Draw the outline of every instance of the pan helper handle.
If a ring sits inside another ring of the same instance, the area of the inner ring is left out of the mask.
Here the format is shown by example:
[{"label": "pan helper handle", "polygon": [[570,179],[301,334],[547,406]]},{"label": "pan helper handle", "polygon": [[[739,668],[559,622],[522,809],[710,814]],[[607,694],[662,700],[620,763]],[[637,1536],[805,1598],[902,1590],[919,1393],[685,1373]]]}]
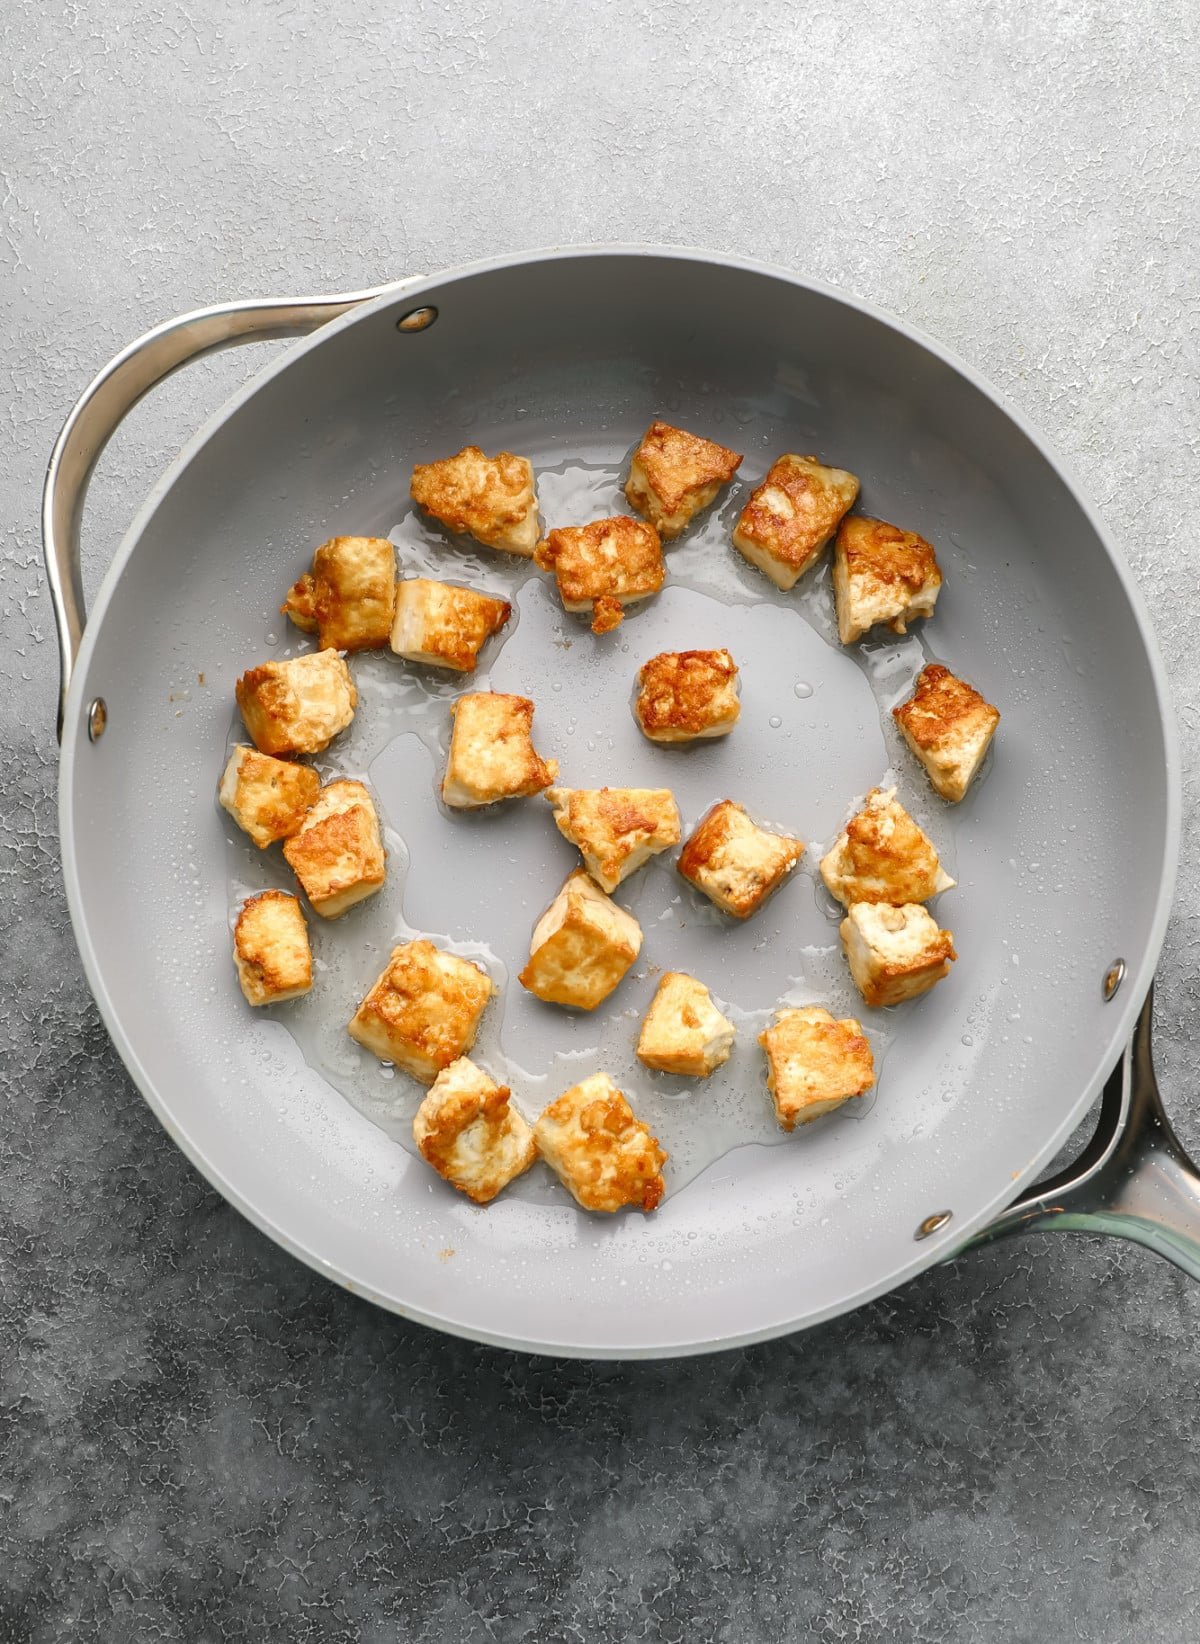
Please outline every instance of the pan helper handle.
[{"label": "pan helper handle", "polygon": [[1061,1173],[1026,1190],[1019,1199],[963,1248],[1015,1232],[1055,1229],[1116,1235],[1154,1250],[1194,1278],[1200,1279],[1200,1173],[1179,1141],[1163,1109],[1153,1065],[1151,1048],[1153,992],[1151,988],[1137,1021],[1132,1042],[1105,1087],[1097,1131],[1077,1161]]},{"label": "pan helper handle", "polygon": [[248,343],[303,336],[367,302],[415,282],[417,275],[405,280],[353,293],[293,299],[270,299],[222,304],[194,311],[149,330],[110,361],[83,392],[66,419],[50,458],[43,491],[42,526],[44,560],[59,642],[60,674],[58,733],[61,740],[70,681],[83,636],[86,615],[81,576],[80,529],[87,488],[97,460],[121,421],[149,390],[184,365],[207,354]]}]

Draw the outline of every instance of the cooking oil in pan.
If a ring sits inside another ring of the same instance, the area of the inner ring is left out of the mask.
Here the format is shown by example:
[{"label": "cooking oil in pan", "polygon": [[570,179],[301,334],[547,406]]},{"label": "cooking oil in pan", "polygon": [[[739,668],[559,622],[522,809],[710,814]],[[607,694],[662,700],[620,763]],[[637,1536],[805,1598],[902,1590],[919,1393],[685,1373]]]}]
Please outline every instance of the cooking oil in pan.
[{"label": "cooking oil in pan", "polygon": [[[728,537],[745,492],[741,487],[667,550],[668,586],[602,639],[561,608],[551,581],[526,561],[445,536],[410,509],[392,529],[401,575],[428,575],[489,591],[512,602],[513,619],[486,647],[475,675],[461,676],[406,665],[385,651],[351,659],[360,701],[353,725],[314,763],[325,778],[353,775],[372,786],[384,822],[390,870],[384,890],[331,923],[309,913],[316,974],[312,994],[267,1012],[287,1029],[307,1063],[400,1146],[414,1152],[410,1124],[425,1089],[350,1041],[345,1026],[395,944],[421,934],[481,965],[498,985],[472,1055],[531,1117],[569,1085],[599,1069],[610,1073],[670,1153],[668,1192],[675,1192],[740,1147],[789,1146],[804,1155],[804,1130],[788,1136],[776,1125],[757,1037],[781,1005],[815,1003],[862,1021],[876,1058],[877,1090],[820,1122],[822,1129],[855,1123],[887,1096],[886,1061],[906,1011],[868,1011],[849,979],[836,934],[842,910],[825,892],[815,865],[871,786],[891,786],[937,844],[948,873],[957,873],[949,815],[903,749],[890,715],[929,658],[917,633],[845,650],[838,643],[827,567],[783,594],[731,550]],[[569,1012],[536,1000],[517,984],[533,923],[578,860],[540,798],[470,814],[448,810],[437,792],[449,740],[451,702],[464,690],[509,690],[534,698],[534,745],[558,761],[564,786],[670,786],[679,804],[686,835],[714,801],[736,798],[761,822],[804,838],[809,848],[797,872],[749,922],[731,921],[677,877],[671,853],[651,861],[614,894],[644,929],[643,954],[621,985],[593,1014]],[[728,738],[673,748],[648,743],[631,712],[637,668],[659,650],[727,646],[742,670],[742,719]],[[638,1028],[664,970],[699,976],[738,1030],[732,1057],[706,1081],[649,1073],[634,1056]],[[625,510],[617,466],[535,464],[545,525],[575,523]],[[229,841],[231,921],[247,893],[292,882],[277,846],[260,854],[221,812]],[[532,1202],[562,1202],[563,1189],[539,1166],[507,1191]],[[264,625],[264,649],[279,657],[307,650],[312,642],[273,619]],[[229,745],[245,737],[235,716]]]}]

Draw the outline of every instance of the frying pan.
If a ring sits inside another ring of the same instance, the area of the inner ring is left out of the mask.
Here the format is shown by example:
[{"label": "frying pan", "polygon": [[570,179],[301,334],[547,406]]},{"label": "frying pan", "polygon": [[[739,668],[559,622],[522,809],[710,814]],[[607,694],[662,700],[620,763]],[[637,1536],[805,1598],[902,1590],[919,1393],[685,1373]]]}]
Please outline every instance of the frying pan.
[{"label": "frying pan", "polygon": [[[781,1334],[845,1311],[982,1239],[1035,1225],[1120,1233],[1200,1276],[1200,1180],[1162,1115],[1150,1060],[1150,987],[1169,909],[1179,836],[1180,780],[1167,686],[1144,606],[1121,554],[1042,439],[969,368],[905,325],[829,288],[742,260],[677,251],[614,249],[517,256],[354,295],[207,308],[149,332],[98,375],[71,413],[49,463],[42,528],[62,656],[60,811],[65,882],[81,957],[103,1018],[135,1082],[171,1136],[228,1201],[294,1254],[362,1296],[445,1331],[525,1350],[617,1358],[695,1353]],[[519,620],[480,677],[535,697],[537,738],[573,785],[650,782],[677,787],[688,824],[706,800],[730,796],[815,841],[833,836],[855,796],[888,773],[943,847],[959,885],[939,906],[961,954],[952,976],[922,1001],[869,1023],[883,1067],[874,1104],[771,1145],[753,1024],[785,996],[853,1005],[813,880],[791,882],[750,926],[720,930],[661,864],[640,874],[646,962],[599,1024],[518,998],[519,941],[572,862],[536,800],[482,820],[448,820],[432,797],[448,701],[389,656],[355,660],[373,741],[331,747],[326,764],[373,780],[391,833],[393,894],[316,933],[320,973],[308,1029],[243,1007],[229,960],[229,905],[247,885],[288,883],[281,864],[235,838],[211,798],[232,734],[233,681],[250,664],[309,642],[280,632],[279,598],[326,535],[391,531],[405,565],[512,592]],[[410,466],[474,442],[531,456],[548,525],[616,511],[627,452],[655,414],[737,446],[750,485],[781,450],[815,451],[863,476],[861,507],[931,537],[947,573],[942,602],[923,636],[847,658],[829,636],[827,571],[783,597],[732,555],[719,509],[670,555],[666,591],[602,642],[560,611],[545,577],[440,536],[408,508]],[[724,1086],[632,1090],[669,1127],[678,1173],[654,1216],[587,1217],[543,1179],[477,1210],[399,1146],[415,1097],[338,1060],[345,1021],[391,940],[418,928],[486,956],[505,992],[483,1055],[503,1064],[528,1107],[625,1055],[658,964],[695,969],[749,1024]],[[181,453],[126,535],[84,628],[78,529],[89,472],[121,416],[155,383],[193,357],[241,342],[306,334],[229,402]],[[1004,713],[990,770],[959,808],[942,806],[888,734],[888,711],[927,654],[959,667]],[[743,662],[744,717],[728,743],[668,758],[636,737],[627,701],[635,665],[655,650],[724,642]],[[1070,1171],[1033,1185],[1103,1087],[1097,1136]]]}]

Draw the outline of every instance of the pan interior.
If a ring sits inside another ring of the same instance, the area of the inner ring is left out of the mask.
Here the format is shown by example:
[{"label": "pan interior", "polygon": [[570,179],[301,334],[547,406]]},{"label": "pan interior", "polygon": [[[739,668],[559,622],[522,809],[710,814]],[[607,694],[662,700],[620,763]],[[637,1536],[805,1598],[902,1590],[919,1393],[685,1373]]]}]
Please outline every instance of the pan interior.
[{"label": "pan interior", "polygon": [[[953,1210],[959,1232],[1004,1198],[1068,1124],[1112,1056],[1120,1021],[1098,984],[1118,953],[1136,970],[1150,948],[1171,827],[1167,756],[1152,667],[1119,576],[1083,511],[1039,449],[978,389],[913,340],[836,299],[757,272],[668,257],[552,259],[433,283],[436,326],[404,335],[385,306],[296,353],[208,433],[141,521],[102,595],[74,705],[105,695],[110,729],[95,748],[72,735],[65,816],[77,927],[110,1027],[164,1121],[232,1198],[291,1246],[391,1305],[483,1337],[583,1352],[678,1351],[813,1321],[891,1283],[925,1257],[912,1234],[931,1211]],[[484,817],[446,817],[432,792],[454,687],[414,685],[390,656],[354,662],[365,697],[356,728],[319,763],[372,781],[394,839],[389,892],[316,935],[321,970],[315,998],[264,1019],[244,1009],[228,962],[230,889],[289,882],[276,852],[257,854],[214,807],[238,673],[293,643],[276,611],[282,594],[326,535],[393,533],[403,566],[506,592],[518,605],[516,627],[485,659],[487,683],[534,697],[536,740],[570,785],[669,785],[688,825],[722,796],[819,846],[832,838],[852,801],[890,773],[959,883],[937,906],[961,953],[951,978],[914,1008],[862,1016],[882,1058],[878,1098],[777,1145],[753,1034],[779,999],[815,999],[860,1014],[810,869],[744,927],[724,927],[658,862],[620,893],[647,933],[640,965],[596,1019],[541,1008],[514,984],[530,926],[573,862],[540,800]],[[673,1153],[667,1202],[654,1217],[586,1218],[542,1175],[482,1211],[451,1194],[400,1144],[418,1092],[348,1054],[339,1031],[391,941],[413,930],[484,949],[506,991],[479,1050],[530,1108],[602,1065],[656,1118]],[[604,641],[561,612],[546,580],[511,562],[473,555],[415,519],[406,501],[410,466],[475,442],[532,456],[548,525],[616,512],[627,451],[657,414],[746,452],[736,493],[668,556],[668,589]],[[779,596],[728,548],[729,517],[780,450],[814,451],[863,477],[862,509],[923,533],[936,544],[947,582],[927,632],[847,658],[832,636],[826,572]],[[942,806],[893,735],[888,714],[924,659],[921,646],[975,682],[1004,714],[992,769],[961,807]],[[635,731],[628,702],[636,665],[656,650],[727,644],[743,667],[744,718],[728,741],[692,751],[652,749]],[[726,1076],[694,1089],[637,1072],[628,1049],[660,967],[693,970],[737,1010],[740,1046]]]}]

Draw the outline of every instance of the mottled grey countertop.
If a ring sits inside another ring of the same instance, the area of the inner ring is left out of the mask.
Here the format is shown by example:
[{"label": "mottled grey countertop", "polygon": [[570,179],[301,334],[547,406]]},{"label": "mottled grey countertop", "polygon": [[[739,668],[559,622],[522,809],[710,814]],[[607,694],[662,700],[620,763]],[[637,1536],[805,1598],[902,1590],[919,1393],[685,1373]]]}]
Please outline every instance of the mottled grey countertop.
[{"label": "mottled grey countertop", "polygon": [[[585,241],[665,241],[747,252],[840,284],[932,332],[991,377],[1065,451],[1131,558],[1154,612],[1179,703],[1189,802],[1200,774],[1200,653],[1195,646],[1198,274],[1196,104],[1200,83],[1200,14],[1185,0],[1083,0],[764,5],[490,0],[326,7],[313,0],[112,0],[106,7],[10,0],[0,15],[0,337],[3,787],[0,796],[0,1097],[0,1639],[575,1640],[1186,1640],[1198,1636],[1200,1289],[1139,1250],[1062,1238],[996,1246],[811,1334],[707,1361],[625,1367],[525,1360],[441,1338],[365,1306],[294,1263],[224,1205],[161,1133],[109,1047],[76,960],[59,882],[55,819],[54,644],[38,555],[39,480],[61,417],[88,376],[119,345],[170,313],[226,296],[354,287],[503,250]],[[171,383],[131,418],[97,477],[86,535],[92,587],[135,506],[187,432],[250,368],[228,356]],[[1195,806],[1190,803],[1180,890],[1161,973],[1159,1063],[1183,1134],[1198,1140],[1191,1046],[1200,1034]]]}]

